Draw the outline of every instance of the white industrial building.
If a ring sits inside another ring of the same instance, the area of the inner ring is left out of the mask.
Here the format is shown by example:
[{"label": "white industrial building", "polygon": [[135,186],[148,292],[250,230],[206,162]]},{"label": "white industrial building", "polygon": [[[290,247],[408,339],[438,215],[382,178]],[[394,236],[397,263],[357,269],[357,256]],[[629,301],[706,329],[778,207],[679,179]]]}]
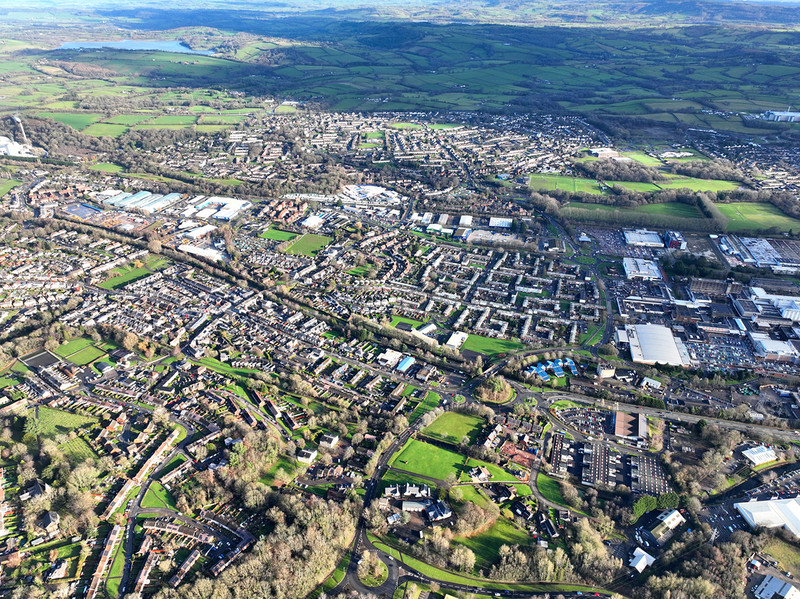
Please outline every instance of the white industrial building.
[{"label": "white industrial building", "polygon": [[749,449],[742,452],[744,457],[754,466],[757,466],[771,462],[776,461],[777,457],[776,453],[770,448],[763,446],[758,446]]},{"label": "white industrial building", "polygon": [[632,230],[627,229],[623,231],[626,244],[632,246],[640,247],[663,248],[664,246],[664,242],[661,236],[656,232],[643,229]]},{"label": "white industrial building", "polygon": [[489,228],[499,228],[510,229],[513,223],[513,219],[507,218],[491,217],[489,220]]},{"label": "white industrial building", "polygon": [[623,267],[627,280],[633,280],[637,279],[650,281],[663,279],[659,266],[655,261],[637,258],[624,257],[623,260]]},{"label": "white industrial building", "polygon": [[754,594],[757,599],[800,599],[800,591],[791,584],[771,575],[767,575],[754,591]]},{"label": "white industrial building", "polygon": [[[625,330],[625,336],[629,345],[632,359],[636,363],[653,365],[657,363],[678,366],[688,366],[690,362],[687,350],[681,341],[675,338],[671,330],[663,325],[651,324],[642,324],[638,325],[626,325]],[[623,335],[619,334],[618,339],[624,339]]]},{"label": "white industrial building", "polygon": [[791,498],[793,499],[754,501],[733,504],[735,508],[752,528],[762,527],[767,528],[784,528],[795,536],[800,537],[800,498]]},{"label": "white industrial building", "polygon": [[792,343],[788,341],[777,340],[770,338],[768,334],[756,332],[749,332],[748,335],[756,355],[768,361],[790,361],[798,357],[798,351]]},{"label": "white industrial building", "polygon": [[765,120],[783,122],[800,122],[800,112],[784,111],[768,111],[763,114]]},{"label": "white industrial building", "polygon": [[656,558],[652,556],[639,547],[636,547],[629,563],[629,566],[641,573],[643,572],[645,568],[653,564]]},{"label": "white industrial building", "polygon": [[473,217],[470,215],[462,215],[459,220],[459,227],[471,227],[473,223]]}]

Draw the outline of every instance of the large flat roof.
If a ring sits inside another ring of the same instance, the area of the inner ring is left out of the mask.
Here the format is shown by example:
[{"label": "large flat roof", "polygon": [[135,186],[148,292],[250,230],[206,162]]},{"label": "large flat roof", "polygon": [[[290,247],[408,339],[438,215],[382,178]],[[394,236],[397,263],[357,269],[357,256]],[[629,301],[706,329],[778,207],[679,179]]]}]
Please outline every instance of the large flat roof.
[{"label": "large flat roof", "polygon": [[628,325],[626,328],[632,359],[635,363],[652,364],[658,363],[684,367],[684,362],[673,335],[670,329],[662,325],[650,324]]},{"label": "large flat roof", "polygon": [[779,500],[755,501],[733,504],[751,527],[784,528],[796,536],[800,537],[800,500],[795,498]]}]

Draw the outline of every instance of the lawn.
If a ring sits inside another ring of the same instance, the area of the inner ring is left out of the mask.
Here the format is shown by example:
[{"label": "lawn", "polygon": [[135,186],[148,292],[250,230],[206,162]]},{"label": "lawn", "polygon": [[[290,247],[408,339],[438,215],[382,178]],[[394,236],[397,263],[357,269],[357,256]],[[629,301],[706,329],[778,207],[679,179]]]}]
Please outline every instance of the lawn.
[{"label": "lawn", "polygon": [[596,180],[591,179],[552,174],[534,174],[529,176],[529,186],[536,191],[545,191],[564,190],[575,193],[603,194],[604,190]]},{"label": "lawn", "polygon": [[314,256],[332,241],[332,237],[309,233],[300,237],[287,249],[287,253],[297,255],[304,255],[310,257]]},{"label": "lawn", "polygon": [[467,436],[472,444],[475,441],[483,426],[484,420],[478,417],[454,412],[446,412],[440,416],[431,424],[423,430],[425,435],[458,445],[463,437]]},{"label": "lawn", "polygon": [[92,347],[87,347],[67,357],[68,360],[78,366],[83,366],[89,364],[102,357],[107,355],[106,352],[98,348],[91,346]]},{"label": "lawn", "polygon": [[581,202],[571,202],[564,207],[576,208],[586,210],[603,211],[612,212],[616,211],[633,212],[645,214],[651,214],[685,218],[705,218],[699,210],[695,207],[690,205],[677,202],[671,202],[656,204],[647,204],[631,208],[623,207],[607,204],[596,204]]},{"label": "lawn", "polygon": [[0,197],[2,197],[12,189],[22,183],[22,181],[14,179],[10,179],[8,180],[3,180],[0,184]]},{"label": "lawn", "polygon": [[286,241],[294,239],[298,236],[296,233],[280,230],[271,227],[259,235],[261,238],[280,241]]},{"label": "lawn", "polygon": [[461,349],[462,351],[467,350],[472,351],[490,356],[512,352],[524,348],[523,344],[515,341],[486,337],[470,334]]},{"label": "lawn", "polygon": [[403,129],[415,130],[423,127],[415,123],[402,122],[398,123],[394,123],[390,125],[391,128],[404,130]]},{"label": "lawn", "polygon": [[[93,425],[99,422],[97,418],[72,413],[57,409],[41,406],[38,409],[38,417],[42,426],[42,436],[48,437],[52,437],[58,434],[66,434],[73,430]],[[27,413],[32,416],[32,410]]]},{"label": "lawn", "polygon": [[499,517],[492,526],[485,531],[470,537],[455,537],[453,542],[465,546],[472,550],[476,557],[476,566],[478,570],[489,567],[498,560],[501,546],[506,545],[511,546],[518,545],[522,547],[529,545],[531,540],[530,535],[517,527],[505,517]]},{"label": "lawn", "polygon": [[561,505],[567,505],[566,501],[563,496],[560,489],[560,482],[542,473],[538,473],[536,483],[537,487],[544,498],[554,503]]},{"label": "lawn", "polygon": [[586,407],[582,405],[569,400],[559,400],[551,404],[550,408],[556,411],[569,408],[579,408]]},{"label": "lawn", "polygon": [[465,460],[464,456],[452,451],[440,448],[430,444],[412,439],[407,442],[402,451],[395,455],[390,462],[390,466],[395,468],[441,480],[445,480],[450,472],[458,477],[462,470]]},{"label": "lawn", "polygon": [[176,506],[175,501],[172,495],[160,482],[154,481],[150,485],[143,499],[141,504],[143,508],[168,508],[175,509]]},{"label": "lawn", "polygon": [[771,204],[765,203],[760,203],[738,202],[740,203],[716,204],[724,216],[729,219],[727,231],[732,232],[766,230],[775,227],[782,231],[800,231],[800,220],[790,217]]},{"label": "lawn", "polygon": [[196,123],[198,117],[194,115],[165,115],[157,118],[153,121],[153,125],[191,125]]}]

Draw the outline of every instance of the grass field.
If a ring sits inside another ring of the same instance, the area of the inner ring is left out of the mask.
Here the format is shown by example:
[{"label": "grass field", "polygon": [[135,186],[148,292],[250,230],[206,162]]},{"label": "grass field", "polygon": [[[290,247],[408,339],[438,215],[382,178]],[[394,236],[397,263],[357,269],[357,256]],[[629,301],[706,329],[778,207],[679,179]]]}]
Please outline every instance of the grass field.
[{"label": "grass field", "polygon": [[81,131],[85,134],[98,137],[100,136],[119,137],[128,131],[128,126],[104,123],[93,123]]},{"label": "grass field", "polygon": [[150,485],[142,501],[142,508],[175,508],[175,501],[172,495],[160,482],[154,481]]},{"label": "grass field", "polygon": [[112,124],[133,126],[149,120],[156,116],[153,114],[122,114],[124,115],[119,115],[106,119],[104,122]]},{"label": "grass field", "polygon": [[441,396],[437,393],[429,390],[423,401],[419,402],[409,418],[409,422],[412,424],[419,418],[426,413],[436,408],[439,404],[441,400]]},{"label": "grass field", "polygon": [[91,113],[71,113],[49,112],[38,113],[38,116],[51,119],[60,122],[80,131],[86,128],[93,123],[99,120],[103,115]]},{"label": "grass field", "polygon": [[583,192],[581,193],[599,194],[603,193],[603,189],[597,181],[593,179],[575,177],[552,174],[534,174],[529,176],[529,185],[533,190],[540,191],[545,191],[564,190],[575,193]]},{"label": "grass field", "polygon": [[544,498],[554,503],[561,505],[567,505],[560,489],[560,482],[544,474],[538,473],[536,483],[537,487]]},{"label": "grass field", "polygon": [[472,351],[490,356],[516,351],[522,349],[524,345],[515,341],[486,337],[470,334],[461,349]]},{"label": "grass field", "polygon": [[63,344],[56,349],[54,353],[62,357],[66,357],[78,351],[93,345],[94,341],[88,338],[80,337],[71,340]]},{"label": "grass field", "polygon": [[433,445],[412,439],[408,441],[402,450],[391,459],[390,466],[413,473],[419,474],[441,480],[445,480],[450,472],[459,477],[465,461],[465,457],[455,452],[437,447]]},{"label": "grass field", "polygon": [[771,204],[763,203],[741,203],[716,204],[724,216],[729,219],[727,231],[732,232],[766,230],[774,227],[781,231],[800,231],[800,220],[790,217]]},{"label": "grass field", "polygon": [[580,404],[573,402],[569,400],[558,400],[560,401],[553,402],[550,407],[554,410],[558,411],[559,410],[570,408],[576,408],[585,407]]},{"label": "grass field", "polygon": [[512,522],[501,516],[495,522],[490,528],[485,531],[470,537],[455,537],[453,542],[465,546],[473,551],[476,557],[476,569],[487,568],[499,559],[499,550],[504,545],[512,546],[517,545],[524,547],[531,543],[531,536],[526,532],[516,527]]},{"label": "grass field", "polygon": [[66,434],[73,430],[94,425],[99,421],[96,418],[72,413],[52,408],[39,406],[38,411],[38,417],[42,426],[42,435],[48,437],[52,437],[58,434]]},{"label": "grass field", "polygon": [[310,257],[314,256],[331,242],[332,238],[327,236],[309,233],[307,233],[293,242],[291,246],[287,249],[287,253],[297,255],[304,255]]},{"label": "grass field", "polygon": [[0,198],[4,196],[12,189],[22,183],[22,181],[14,179],[7,180],[0,180]]},{"label": "grass field", "polygon": [[405,323],[410,325],[415,328],[424,323],[421,321],[397,315],[393,315],[391,321],[391,326],[394,327],[401,323]]},{"label": "grass field", "polygon": [[88,459],[97,459],[97,455],[88,443],[81,438],[77,437],[59,446],[59,448],[67,457],[72,459],[76,463],[81,463]]},{"label": "grass field", "polygon": [[475,441],[484,424],[484,420],[478,417],[454,412],[446,412],[440,416],[430,425],[423,430],[425,435],[458,445],[463,437],[467,436],[472,444]]},{"label": "grass field", "polygon": [[298,236],[296,233],[280,230],[271,227],[259,235],[261,238],[280,241],[286,241],[294,239]]},{"label": "grass field", "polygon": [[106,355],[106,352],[93,346],[90,346],[78,351],[68,356],[67,359],[78,366],[83,366],[89,364]]},{"label": "grass field", "polygon": [[[109,290],[117,289],[129,283],[145,277],[151,274],[151,271],[143,267],[131,267],[117,276],[114,276],[98,284],[98,287]],[[119,267],[116,272],[125,267]]]},{"label": "grass field", "polygon": [[90,170],[108,173],[111,174],[122,173],[125,169],[120,165],[113,163],[98,163],[91,166]]},{"label": "grass field", "polygon": [[800,547],[796,546],[776,537],[771,539],[764,548],[764,552],[772,556],[779,564],[781,570],[791,572],[794,574],[800,572]]},{"label": "grass field", "polygon": [[422,126],[415,123],[402,122],[398,123],[394,123],[390,125],[391,128],[403,130],[403,129],[410,130],[422,129]]}]

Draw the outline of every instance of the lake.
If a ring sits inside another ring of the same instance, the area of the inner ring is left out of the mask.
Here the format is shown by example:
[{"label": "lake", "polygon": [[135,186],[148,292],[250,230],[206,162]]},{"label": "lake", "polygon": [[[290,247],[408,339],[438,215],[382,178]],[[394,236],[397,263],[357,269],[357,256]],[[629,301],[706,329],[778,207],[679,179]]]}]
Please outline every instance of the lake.
[{"label": "lake", "polygon": [[122,41],[94,42],[68,42],[61,45],[60,49],[80,50],[87,49],[104,49],[127,50],[150,51],[159,51],[181,53],[207,55],[213,55],[213,51],[205,51],[193,50],[179,41],[135,40],[124,40]]}]

